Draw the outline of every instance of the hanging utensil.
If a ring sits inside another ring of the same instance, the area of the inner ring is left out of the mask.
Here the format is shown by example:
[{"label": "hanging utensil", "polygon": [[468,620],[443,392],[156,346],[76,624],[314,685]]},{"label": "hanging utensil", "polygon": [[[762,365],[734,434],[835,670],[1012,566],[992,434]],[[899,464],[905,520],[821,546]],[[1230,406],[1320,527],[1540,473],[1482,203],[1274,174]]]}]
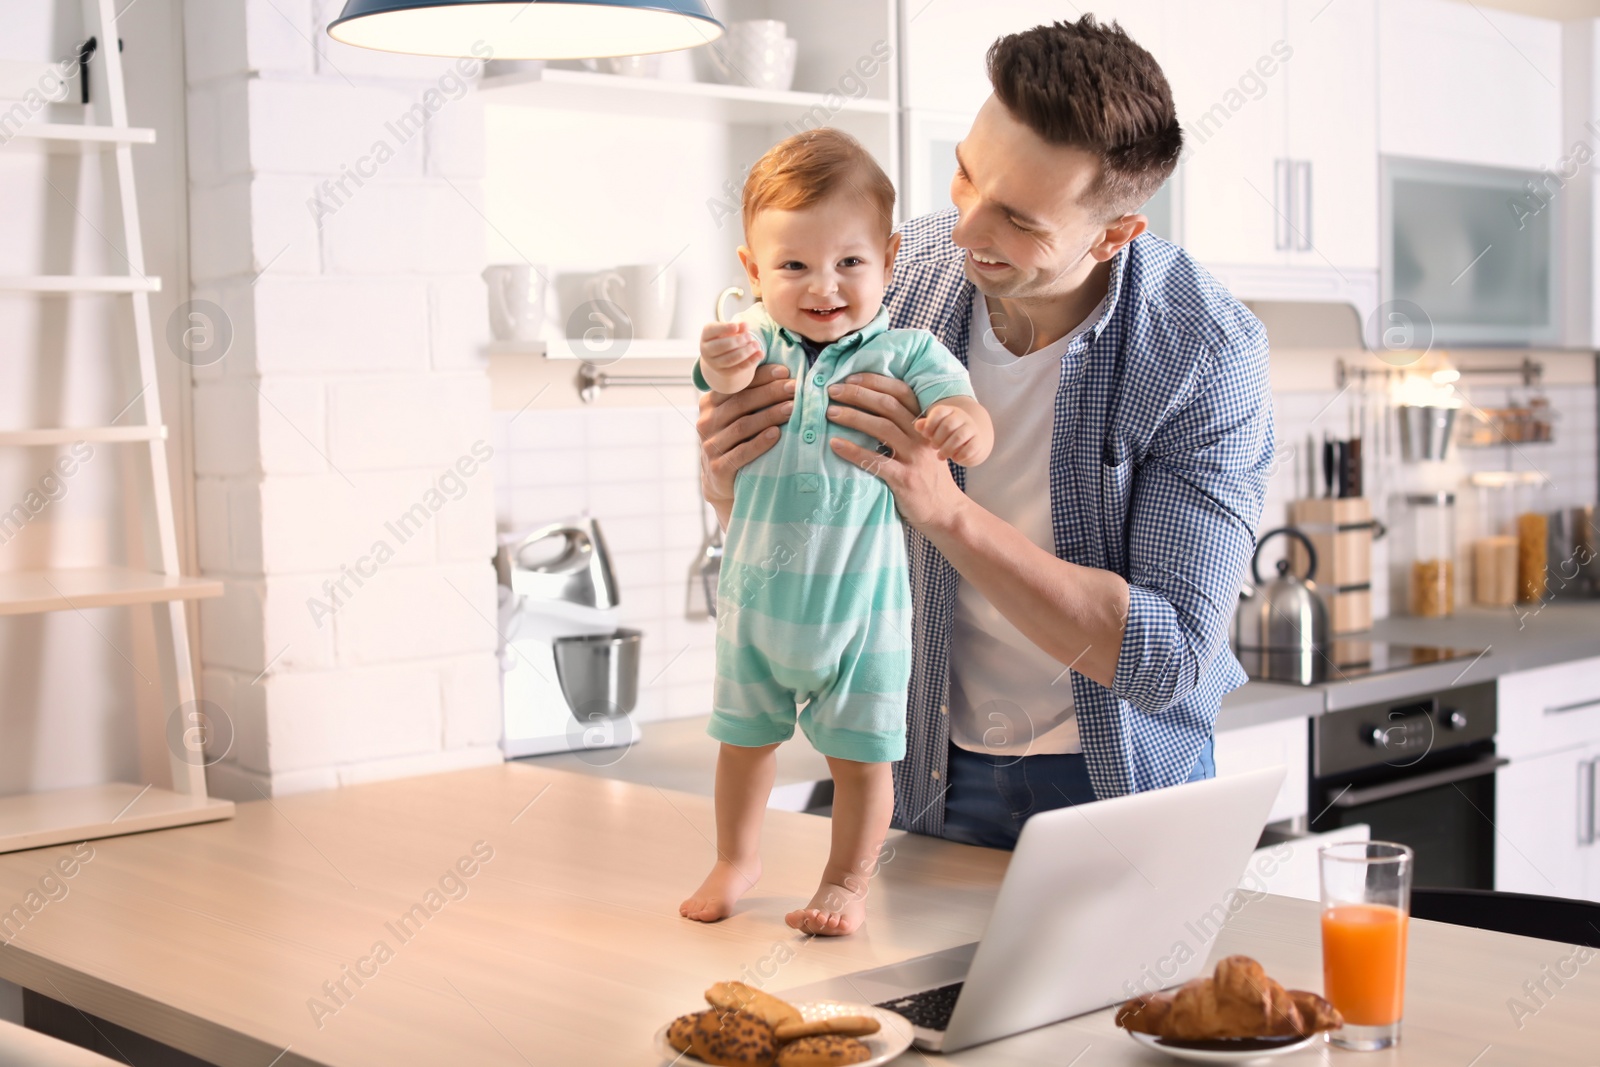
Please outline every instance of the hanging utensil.
[{"label": "hanging utensil", "polygon": [[685,617],[691,619],[703,619],[715,616],[718,584],[724,547],[720,526],[709,512],[709,506],[701,499],[701,512],[704,535],[701,546],[689,569],[689,579],[686,590]]}]

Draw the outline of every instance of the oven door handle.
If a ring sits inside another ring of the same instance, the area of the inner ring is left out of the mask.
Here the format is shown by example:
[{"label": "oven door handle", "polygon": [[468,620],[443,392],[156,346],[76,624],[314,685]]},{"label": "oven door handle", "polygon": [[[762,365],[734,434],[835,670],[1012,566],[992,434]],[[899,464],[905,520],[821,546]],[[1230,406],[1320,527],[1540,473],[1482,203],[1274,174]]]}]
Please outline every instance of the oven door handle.
[{"label": "oven door handle", "polygon": [[1491,773],[1511,762],[1507,757],[1489,756],[1464,765],[1418,775],[1400,781],[1359,789],[1348,788],[1333,799],[1330,806],[1344,809],[1389,799]]}]

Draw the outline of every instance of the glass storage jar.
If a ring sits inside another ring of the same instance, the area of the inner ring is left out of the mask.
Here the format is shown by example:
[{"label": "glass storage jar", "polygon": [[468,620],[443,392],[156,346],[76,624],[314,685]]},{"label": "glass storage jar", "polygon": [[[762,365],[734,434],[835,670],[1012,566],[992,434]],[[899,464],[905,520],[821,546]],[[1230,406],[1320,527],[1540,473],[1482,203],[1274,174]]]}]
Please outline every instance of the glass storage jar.
[{"label": "glass storage jar", "polygon": [[1548,498],[1548,481],[1543,475],[1529,474],[1518,483],[1516,494],[1516,534],[1518,543],[1517,598],[1520,603],[1534,603],[1546,599],[1548,584],[1550,524]]},{"label": "glass storage jar", "polygon": [[1455,594],[1455,494],[1446,492],[1408,494],[1403,550],[1408,567],[1408,611],[1414,616],[1434,618],[1453,615]]},{"label": "glass storage jar", "polygon": [[1506,471],[1485,471],[1471,474],[1471,483],[1476,491],[1476,518],[1472,550],[1472,587],[1474,603],[1484,606],[1505,607],[1515,605],[1518,588],[1518,540],[1516,526],[1516,487],[1521,478],[1517,473]]}]

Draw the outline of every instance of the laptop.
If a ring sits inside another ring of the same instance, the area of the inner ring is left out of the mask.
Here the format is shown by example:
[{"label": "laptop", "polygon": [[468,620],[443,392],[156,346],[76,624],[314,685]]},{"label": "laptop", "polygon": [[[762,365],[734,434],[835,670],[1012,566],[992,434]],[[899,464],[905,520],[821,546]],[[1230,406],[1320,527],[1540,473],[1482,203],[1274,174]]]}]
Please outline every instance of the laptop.
[{"label": "laptop", "polygon": [[1287,771],[1279,766],[1035,814],[1025,822],[981,940],[962,946],[780,992],[790,1002],[825,999],[871,1003],[901,1013],[913,1022],[915,1046],[926,1050],[950,1052],[1036,1028],[1187,981],[1202,972],[1218,929],[1229,914],[1230,895],[1243,875]]}]

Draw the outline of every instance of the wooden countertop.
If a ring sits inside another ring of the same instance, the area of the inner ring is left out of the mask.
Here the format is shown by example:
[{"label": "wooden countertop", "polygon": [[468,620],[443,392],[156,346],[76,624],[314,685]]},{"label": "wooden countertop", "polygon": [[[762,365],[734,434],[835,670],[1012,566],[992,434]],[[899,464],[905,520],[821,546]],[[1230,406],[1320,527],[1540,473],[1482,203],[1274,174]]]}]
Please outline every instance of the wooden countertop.
[{"label": "wooden countertop", "polygon": [[[732,918],[710,927],[675,914],[713,857],[711,799],[540,767],[507,765],[242,804],[233,820],[81,844],[69,878],[56,865],[75,854],[68,845],[0,856],[0,955],[0,976],[225,1067],[438,1063],[493,1065],[655,1063],[649,1037],[662,1022],[699,1004],[702,989],[716,979],[745,977],[777,990],[971,941],[979,936],[1010,854],[897,833],[873,890],[865,932],[846,939],[808,939],[783,925],[782,914],[811,893],[828,847],[828,820],[784,811],[767,812],[763,881]],[[1591,1064],[1600,999],[1600,959],[1591,960],[1518,1029],[1506,1002],[1572,952],[1558,944],[1415,922],[1404,1044],[1399,1051],[1360,1062],[1486,1066]],[[1210,952],[1249,952],[1287,984],[1320,988],[1315,905],[1269,896],[1242,908]],[[947,1057],[956,1064],[1151,1063],[1101,1012]],[[19,923],[12,905],[35,909]]]}]

